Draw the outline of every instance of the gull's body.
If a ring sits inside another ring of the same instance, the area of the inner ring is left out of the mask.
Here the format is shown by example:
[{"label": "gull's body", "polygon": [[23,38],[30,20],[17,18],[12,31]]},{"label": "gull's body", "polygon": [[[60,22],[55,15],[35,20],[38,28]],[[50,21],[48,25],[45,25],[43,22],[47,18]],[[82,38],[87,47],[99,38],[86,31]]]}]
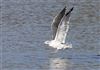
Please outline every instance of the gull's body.
[{"label": "gull's body", "polygon": [[66,11],[66,7],[55,17],[51,26],[52,26],[53,37],[51,38],[54,39],[50,41],[46,41],[45,44],[47,44],[52,47],[55,48],[59,49],[72,48],[72,46],[71,45],[67,45],[65,44],[66,36],[68,32],[69,26],[70,15],[73,9],[73,8],[69,10],[71,11],[67,12]]}]

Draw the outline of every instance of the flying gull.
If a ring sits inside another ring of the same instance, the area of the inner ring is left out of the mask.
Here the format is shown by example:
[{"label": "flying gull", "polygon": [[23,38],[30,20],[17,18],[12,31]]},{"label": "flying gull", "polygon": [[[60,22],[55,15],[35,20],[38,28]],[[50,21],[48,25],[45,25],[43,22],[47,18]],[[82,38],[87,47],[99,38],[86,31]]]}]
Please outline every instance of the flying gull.
[{"label": "flying gull", "polygon": [[66,11],[66,7],[64,7],[62,11],[56,16],[55,17],[53,20],[53,23],[51,24],[52,34],[52,40],[48,41],[45,41],[45,44],[47,44],[52,47],[58,49],[72,48],[72,46],[70,45],[65,44],[66,37],[68,32],[69,26],[70,16],[73,9],[73,6],[67,13]]}]

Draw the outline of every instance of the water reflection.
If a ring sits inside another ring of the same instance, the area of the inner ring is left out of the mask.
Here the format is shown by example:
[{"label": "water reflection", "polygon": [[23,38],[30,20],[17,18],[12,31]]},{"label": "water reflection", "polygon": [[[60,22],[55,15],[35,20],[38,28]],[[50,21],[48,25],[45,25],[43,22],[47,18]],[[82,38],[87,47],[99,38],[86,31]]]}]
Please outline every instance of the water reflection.
[{"label": "water reflection", "polygon": [[68,70],[66,69],[70,70],[68,69],[71,68],[71,63],[68,61],[70,60],[58,58],[52,58],[50,61],[50,69],[48,70]]}]

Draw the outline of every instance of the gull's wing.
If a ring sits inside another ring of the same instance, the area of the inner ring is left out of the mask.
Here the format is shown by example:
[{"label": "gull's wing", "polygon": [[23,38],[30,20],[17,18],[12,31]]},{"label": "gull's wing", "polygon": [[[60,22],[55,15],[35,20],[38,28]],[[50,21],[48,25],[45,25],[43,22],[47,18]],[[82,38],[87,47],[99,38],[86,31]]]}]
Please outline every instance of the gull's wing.
[{"label": "gull's wing", "polygon": [[67,12],[63,17],[61,21],[58,26],[57,32],[55,38],[55,40],[61,42],[61,43],[65,43],[66,36],[69,28],[69,22],[71,13],[73,9],[72,7],[70,10],[70,11]]},{"label": "gull's wing", "polygon": [[53,20],[53,22],[51,26],[51,27],[53,34],[53,40],[55,38],[58,27],[59,24],[61,20],[65,13],[66,9],[66,7],[64,7],[62,11],[56,16],[55,17]]}]

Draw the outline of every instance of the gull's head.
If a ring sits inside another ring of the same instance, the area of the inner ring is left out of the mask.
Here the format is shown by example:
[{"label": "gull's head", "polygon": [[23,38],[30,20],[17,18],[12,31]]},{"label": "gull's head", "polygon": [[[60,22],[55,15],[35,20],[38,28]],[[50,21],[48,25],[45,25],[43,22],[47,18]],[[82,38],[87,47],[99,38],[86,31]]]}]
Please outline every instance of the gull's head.
[{"label": "gull's head", "polygon": [[48,46],[54,46],[59,44],[58,41],[52,40],[50,41],[46,41],[43,43],[48,44],[50,45]]},{"label": "gull's head", "polygon": [[43,43],[48,44],[50,43],[50,41],[46,41]]}]

